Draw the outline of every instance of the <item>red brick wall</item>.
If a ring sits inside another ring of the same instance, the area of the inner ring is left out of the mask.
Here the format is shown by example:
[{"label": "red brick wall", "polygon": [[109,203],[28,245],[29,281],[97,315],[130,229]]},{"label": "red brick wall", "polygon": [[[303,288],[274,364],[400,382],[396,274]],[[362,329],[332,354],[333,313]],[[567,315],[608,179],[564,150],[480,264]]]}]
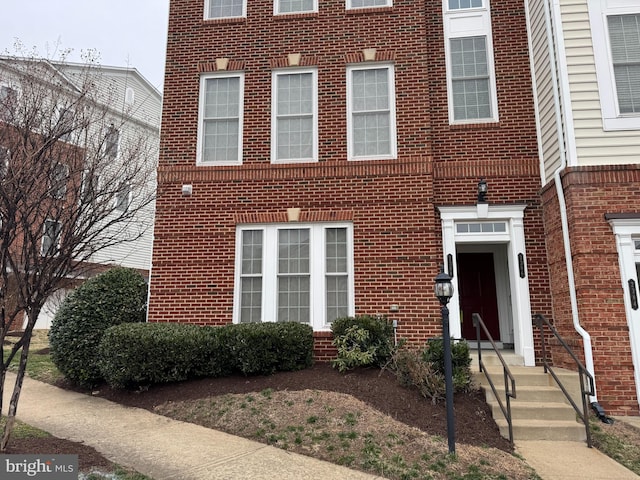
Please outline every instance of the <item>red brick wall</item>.
[{"label": "red brick wall", "polygon": [[[591,337],[598,398],[608,414],[627,415],[638,415],[638,408],[626,315],[623,300],[623,293],[614,234],[604,215],[608,213],[626,213],[634,210],[640,199],[640,166],[603,166],[599,167],[575,167],[566,169],[562,176],[569,226],[579,316],[581,324]],[[550,267],[553,302],[553,318],[558,331],[575,344],[575,352],[584,360],[582,342],[573,327],[558,204],[555,186],[552,182],[543,191],[544,216]],[[555,354],[554,361],[561,364],[565,361]]]},{"label": "red brick wall", "polygon": [[[506,0],[492,6],[500,121],[490,125],[450,126],[448,120],[441,2],[395,1],[392,8],[346,11],[344,0],[320,1],[319,13],[273,17],[273,0],[250,1],[246,20],[202,21],[204,2],[172,0],[170,10],[150,311],[150,320],[222,324],[232,321],[235,235],[238,221],[285,221],[286,208],[299,207],[309,219],[329,219],[333,213],[354,223],[355,299],[357,314],[387,314],[399,323],[398,335],[418,344],[440,332],[440,309],[431,289],[442,259],[441,230],[436,205],[474,204],[479,177],[488,178],[490,203],[528,203],[525,218],[529,277],[534,310],[549,314],[548,279],[544,259],[544,241],[538,193],[540,187],[524,13],[521,0]],[[376,48],[376,60],[392,61],[395,67],[398,160],[348,162],[346,158],[346,66],[361,61],[364,48]],[[287,54],[301,53],[302,64],[318,68],[319,162],[299,165],[270,165],[271,72],[274,66],[286,65]],[[199,72],[215,69],[215,58],[230,58],[230,68],[241,68],[245,73],[244,154],[243,165],[230,167],[195,167]],[[316,340],[316,357],[326,359],[332,354],[328,338]],[[181,184],[193,184],[193,196],[182,197]],[[389,313],[391,304],[400,306],[399,312]]]}]

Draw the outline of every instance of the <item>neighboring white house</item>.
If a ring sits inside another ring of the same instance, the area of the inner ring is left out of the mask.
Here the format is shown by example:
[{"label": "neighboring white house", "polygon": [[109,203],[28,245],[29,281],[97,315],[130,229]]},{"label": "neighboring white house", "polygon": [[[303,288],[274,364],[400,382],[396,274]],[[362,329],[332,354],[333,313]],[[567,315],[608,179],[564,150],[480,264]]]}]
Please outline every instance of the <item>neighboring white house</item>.
[{"label": "neighboring white house", "polygon": [[[107,127],[103,145],[105,155],[114,160],[114,165],[118,164],[121,147],[130,139],[143,136],[153,152],[145,157],[153,159],[153,175],[149,175],[147,184],[143,187],[131,187],[117,194],[113,200],[116,209],[127,209],[139,193],[136,189],[145,190],[145,195],[156,189],[155,168],[158,156],[162,98],[161,93],[142,76],[135,68],[106,66],[98,66],[95,70],[95,85],[101,109],[107,114],[105,118]],[[107,266],[123,266],[136,269],[148,276],[151,262],[155,200],[137,213],[134,222],[126,227],[132,231],[119,231],[118,235],[128,236],[135,239],[106,248],[91,258],[91,263]],[[45,60],[37,60],[47,64],[49,68],[57,72],[47,79],[57,86],[63,85],[67,91],[73,92],[74,88],[81,89],[80,83],[86,80],[86,65],[77,63],[60,62]],[[17,89],[12,87],[10,80],[15,73],[16,58],[12,57],[9,61],[3,63],[4,58],[0,57],[0,98],[12,95],[19,97]],[[63,289],[49,299],[43,308],[35,328],[49,328],[57,307],[68,292]],[[24,59],[25,63],[35,59]]]}]

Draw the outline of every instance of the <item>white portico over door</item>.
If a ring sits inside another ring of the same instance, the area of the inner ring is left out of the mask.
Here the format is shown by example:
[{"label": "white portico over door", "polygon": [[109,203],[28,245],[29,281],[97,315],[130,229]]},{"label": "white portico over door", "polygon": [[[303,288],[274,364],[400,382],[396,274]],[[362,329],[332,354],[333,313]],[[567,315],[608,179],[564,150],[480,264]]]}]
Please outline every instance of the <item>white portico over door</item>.
[{"label": "white portico over door", "polygon": [[[526,205],[491,205],[483,204],[481,209],[476,206],[444,206],[438,207],[441,216],[445,270],[453,277],[454,284],[458,287],[449,305],[451,335],[455,338],[463,338],[463,322],[471,320],[463,317],[460,290],[467,282],[461,282],[458,261],[464,259],[475,258],[469,253],[484,254],[485,258],[493,258],[495,285],[495,295],[492,288],[488,290],[494,295],[498,313],[497,326],[501,342],[513,344],[515,353],[523,357],[525,366],[535,366],[532,322],[523,219]],[[461,275],[469,275],[470,268],[465,265]],[[486,263],[478,268],[486,269]]]}]

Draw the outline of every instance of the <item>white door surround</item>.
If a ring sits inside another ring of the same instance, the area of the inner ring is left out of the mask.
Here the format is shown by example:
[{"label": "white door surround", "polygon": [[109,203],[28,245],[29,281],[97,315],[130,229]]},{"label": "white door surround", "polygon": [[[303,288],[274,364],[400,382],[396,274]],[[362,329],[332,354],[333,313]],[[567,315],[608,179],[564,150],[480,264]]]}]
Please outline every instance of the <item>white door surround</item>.
[{"label": "white door surround", "polygon": [[[494,205],[484,204],[482,209],[475,206],[439,206],[442,225],[444,264],[446,270],[451,264],[454,286],[457,282],[456,245],[463,244],[506,244],[509,289],[511,294],[511,317],[513,321],[513,339],[515,353],[523,357],[525,366],[535,366],[535,361],[531,307],[530,302],[523,219],[526,204],[504,205]],[[450,321],[452,338],[461,338],[459,296],[454,292],[450,305]]]},{"label": "white door surround", "polygon": [[631,297],[629,281],[633,280],[635,287],[635,294],[638,299],[638,286],[639,280],[636,265],[640,263],[640,249],[636,249],[636,240],[640,240],[640,218],[621,218],[617,219],[608,219],[615,235],[622,286],[624,294],[624,303],[630,342],[637,398],[640,406],[640,309],[633,307]]}]

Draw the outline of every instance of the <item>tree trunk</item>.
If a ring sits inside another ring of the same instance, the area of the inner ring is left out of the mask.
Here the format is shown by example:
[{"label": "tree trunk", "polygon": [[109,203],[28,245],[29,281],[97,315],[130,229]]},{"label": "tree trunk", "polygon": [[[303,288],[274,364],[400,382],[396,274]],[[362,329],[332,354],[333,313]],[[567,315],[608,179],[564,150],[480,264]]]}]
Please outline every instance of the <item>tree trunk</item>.
[{"label": "tree trunk", "polygon": [[[5,425],[2,433],[2,437],[0,441],[0,452],[5,452],[13,429],[15,424],[17,409],[19,399],[25,374],[33,326],[36,321],[32,322],[30,317],[27,328],[23,334],[24,341],[20,358],[19,368],[17,374],[13,392],[10,401]],[[4,386],[4,376],[2,385]]]}]

